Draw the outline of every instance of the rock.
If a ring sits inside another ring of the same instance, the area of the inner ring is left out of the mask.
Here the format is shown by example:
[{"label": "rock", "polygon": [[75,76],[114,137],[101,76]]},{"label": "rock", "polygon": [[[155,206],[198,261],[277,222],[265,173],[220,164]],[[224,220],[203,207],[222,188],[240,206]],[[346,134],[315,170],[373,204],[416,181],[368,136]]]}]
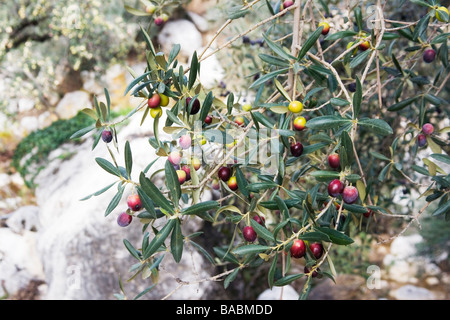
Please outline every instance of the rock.
[{"label": "rock", "polygon": [[[412,282],[416,283],[418,281],[415,278],[418,272],[417,266],[408,262],[409,261],[399,259],[395,259],[393,255],[387,255],[384,260],[386,265],[388,269],[388,275],[389,279],[399,282],[403,283]],[[385,262],[388,261],[389,257],[393,257],[390,263]]]},{"label": "rock", "polygon": [[401,236],[396,238],[392,243],[390,249],[390,253],[385,256],[382,263],[386,266],[388,278],[397,282],[406,283],[418,283],[420,277],[433,276],[439,275],[441,272],[440,268],[432,262],[430,258],[417,255],[416,245],[422,242],[423,238],[418,234],[408,236]]},{"label": "rock", "polygon": [[[138,76],[143,74],[145,71],[147,67],[147,63],[145,62],[140,62],[136,63],[135,63],[129,66]],[[134,79],[134,77],[127,71],[125,74],[125,79],[127,84],[131,83]]]},{"label": "rock", "polygon": [[187,59],[192,56],[195,51],[200,49],[203,44],[202,35],[197,29],[194,23],[184,19],[178,19],[180,20],[169,21],[166,23],[161,31],[158,35],[158,41],[162,47],[164,53],[169,53],[175,43],[181,45],[180,55],[185,57],[187,61]]},{"label": "rock", "polygon": [[427,285],[432,286],[438,285],[440,282],[438,278],[434,277],[427,277],[425,280],[425,283],[426,281]]},{"label": "rock", "polygon": [[108,68],[105,74],[101,78],[101,83],[105,86],[102,89],[102,93],[104,90],[104,88],[107,88],[110,94],[112,101],[115,101],[114,97],[123,96],[125,83],[126,79],[126,71],[123,66],[119,64],[115,64]]},{"label": "rock", "polygon": [[[9,295],[13,295],[23,288],[25,288],[31,281],[44,280],[44,274],[41,261],[36,250],[36,233],[26,230],[20,235],[8,228],[0,228],[0,284],[4,281],[4,285]],[[0,285],[0,296],[6,294]]]},{"label": "rock", "polygon": [[0,173],[0,189],[2,189],[9,185],[11,181],[10,179],[10,175],[9,175],[5,173]]},{"label": "rock", "polygon": [[81,110],[85,108],[91,108],[92,106],[90,99],[89,93],[82,91],[74,91],[72,92],[66,93],[56,106],[55,111],[59,116],[60,118],[64,119],[68,119],[73,117]]},{"label": "rock", "polygon": [[344,275],[339,275],[335,278],[336,284],[329,278],[320,280],[317,285],[312,288],[307,300],[365,300],[376,299],[375,290],[370,290],[367,286],[366,281],[363,277],[355,275]]},{"label": "rock", "polygon": [[12,213],[10,217],[6,220],[6,224],[9,228],[9,229],[18,234],[22,234],[26,231],[36,231],[40,228],[39,215],[39,208],[36,206],[23,206],[17,210]]},{"label": "rock", "polygon": [[394,298],[398,300],[433,300],[435,299],[435,295],[430,291],[424,288],[419,287],[412,285],[405,285],[394,291],[393,294]]},{"label": "rock", "polygon": [[55,114],[48,111],[46,111],[44,112],[38,116],[38,123],[39,129],[42,129],[47,127],[53,123],[54,121],[58,120],[56,115]]},{"label": "rock", "polygon": [[[41,227],[39,231],[38,251],[44,266],[47,287],[43,299],[115,299],[113,295],[120,292],[119,285],[119,277],[121,278],[127,298],[132,298],[151,285],[150,279],[142,280],[140,274],[135,281],[126,282],[134,273],[129,272],[130,267],[137,262],[129,253],[122,242],[126,238],[135,248],[140,248],[142,241],[142,225],[137,217],[127,228],[118,227],[116,220],[118,215],[126,209],[126,197],[132,190],[128,185],[118,206],[110,215],[104,216],[108,204],[117,192],[116,185],[99,196],[95,196],[85,201],[80,200],[117,180],[114,176],[101,169],[95,162],[95,157],[111,158],[102,140],[95,150],[91,152],[92,138],[88,138],[84,143],[72,148],[75,153],[70,159],[62,160],[56,159],[40,172],[35,181],[38,185],[36,192],[36,200],[40,210]],[[210,263],[191,246],[185,249],[180,264],[173,263],[170,253],[166,254],[160,266],[159,284],[153,289],[140,299],[160,299],[175,289],[178,284],[174,277],[193,282],[211,276],[213,268],[209,269]],[[125,141],[129,140],[133,158],[132,180],[138,181],[138,175],[155,157],[154,149],[148,145],[148,138],[152,136],[152,125],[146,122],[140,127],[141,117],[137,113],[127,126],[120,128],[118,135],[120,153],[115,160],[124,166],[123,152]],[[205,281],[198,284],[183,286],[170,295],[169,299],[204,299],[212,297],[222,290],[221,285],[213,281]],[[196,219],[188,219],[183,227],[184,234],[189,234],[193,230],[198,230],[199,226]],[[162,157],[150,168],[149,174],[164,167],[166,158]],[[201,200],[211,199],[211,194],[205,193]],[[153,179],[155,184],[160,185],[163,180]],[[160,139],[166,139],[165,133],[161,132]],[[159,227],[163,219],[154,224]],[[152,122],[150,117],[145,121]],[[150,227],[147,231],[152,232]]]},{"label": "rock", "polygon": [[403,259],[415,255],[417,251],[416,249],[416,245],[423,241],[423,237],[418,234],[408,236],[401,236],[394,239],[391,244],[390,249],[390,253],[398,259]]},{"label": "rock", "polygon": [[443,273],[441,279],[442,283],[448,285],[450,285],[450,274],[446,273]]},{"label": "rock", "polygon": [[39,122],[37,117],[33,116],[24,116],[20,121],[20,126],[22,131],[23,129],[23,133],[26,135],[38,129],[39,129]]},{"label": "rock", "polygon": [[30,111],[34,108],[35,104],[35,100],[34,99],[24,98],[20,98],[18,101],[18,109],[19,113]]},{"label": "rock", "polygon": [[[220,63],[216,55],[213,55],[201,62],[200,76],[199,76],[201,84],[207,89],[211,89],[217,87],[218,83],[219,83],[223,80],[225,76],[225,72]],[[208,49],[205,54],[205,56],[212,51],[212,49]],[[198,51],[203,52],[203,48]]]},{"label": "rock", "polygon": [[187,14],[192,21],[200,32],[206,32],[209,30],[208,21],[202,16],[194,12],[188,11]]},{"label": "rock", "polygon": [[83,90],[90,93],[94,95],[98,95],[103,94],[104,88],[103,86],[96,77],[96,72],[84,70],[85,71],[81,71],[80,75],[83,83]]},{"label": "rock", "polygon": [[3,131],[7,129],[8,119],[6,115],[0,111],[0,131]]},{"label": "rock", "polygon": [[275,286],[264,291],[257,297],[257,300],[280,300],[280,297],[282,297],[281,301],[282,300],[298,300],[299,296],[299,294],[292,286],[288,285],[287,285],[283,287],[277,287]]},{"label": "rock", "polygon": [[1,201],[0,202],[0,209],[2,209],[9,210],[18,208],[18,207],[22,201],[22,198],[20,197],[9,197],[11,198],[7,198]]},{"label": "rock", "polygon": [[423,270],[426,275],[431,276],[437,276],[441,274],[442,272],[440,268],[435,264],[430,261],[426,261],[428,262],[424,265],[424,270]]},{"label": "rock", "polygon": [[200,15],[205,15],[208,11],[211,8],[215,6],[216,2],[212,1],[198,0],[193,0],[188,3],[186,8],[188,12],[192,12],[196,13]]}]

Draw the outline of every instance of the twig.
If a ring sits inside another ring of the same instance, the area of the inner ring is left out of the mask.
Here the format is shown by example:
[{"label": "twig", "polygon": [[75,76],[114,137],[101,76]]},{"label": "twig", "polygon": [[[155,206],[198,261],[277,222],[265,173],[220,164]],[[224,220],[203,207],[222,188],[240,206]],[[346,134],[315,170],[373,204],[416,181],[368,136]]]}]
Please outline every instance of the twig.
[{"label": "twig", "polygon": [[[202,52],[199,57],[199,60],[201,60],[203,56],[217,38],[230,23],[235,20],[231,19],[228,19],[222,26],[222,27],[218,29],[213,37]],[[249,8],[250,8],[261,0],[254,0],[253,2],[243,7],[241,10],[245,10]]]},{"label": "twig", "polygon": [[[198,60],[198,62],[201,62],[225,48],[240,38],[253,31],[263,25],[283,15],[289,11],[294,9],[297,7],[294,5],[292,6],[287,8],[279,12],[279,13],[259,22],[244,32],[237,35],[222,45],[205,56]],[[190,67],[183,72],[186,73],[190,70]]]},{"label": "twig", "polygon": [[412,219],[402,231],[394,236],[391,237],[387,239],[381,241],[377,243],[378,245],[386,243],[391,241],[405,233],[410,226],[414,221],[418,221],[417,222],[420,227],[420,223],[418,220],[419,217],[426,209],[431,203],[432,202],[427,202],[427,204],[420,209],[416,216],[415,215]]}]

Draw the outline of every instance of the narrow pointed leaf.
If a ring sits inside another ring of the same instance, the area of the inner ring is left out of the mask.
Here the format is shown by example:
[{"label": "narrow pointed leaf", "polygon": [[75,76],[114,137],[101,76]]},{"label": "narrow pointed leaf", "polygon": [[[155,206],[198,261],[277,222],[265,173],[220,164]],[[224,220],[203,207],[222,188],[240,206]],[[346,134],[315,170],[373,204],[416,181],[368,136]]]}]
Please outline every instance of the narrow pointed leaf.
[{"label": "narrow pointed leaf", "polygon": [[390,111],[398,111],[406,107],[416,101],[419,97],[420,96],[415,96],[417,97],[412,97],[399,102],[392,105],[386,110]]},{"label": "narrow pointed leaf", "polygon": [[274,284],[274,278],[277,267],[278,254],[275,254],[274,258],[271,264],[268,274],[268,280],[269,288],[272,288]]},{"label": "narrow pointed leaf", "polygon": [[128,177],[131,177],[132,165],[132,155],[129,141],[126,141],[125,146],[125,153],[124,151],[125,157],[125,162],[126,170]]},{"label": "narrow pointed leaf", "polygon": [[340,245],[348,245],[354,242],[353,239],[349,238],[348,236],[341,232],[330,228],[324,227],[316,227],[316,229],[323,233],[325,233],[330,238],[331,242]]},{"label": "narrow pointed leaf", "polygon": [[353,104],[354,114],[353,118],[355,119],[359,116],[362,100],[362,86],[358,76],[357,78],[356,76],[356,90],[353,96]]},{"label": "narrow pointed leaf", "polygon": [[313,129],[321,129],[323,130],[337,128],[346,124],[350,124],[352,120],[344,118],[343,118],[336,116],[321,116],[313,118],[311,120],[307,121],[306,126],[307,127]]},{"label": "narrow pointed leaf", "polygon": [[358,121],[358,125],[362,126],[373,132],[377,134],[384,135],[388,135],[393,134],[393,130],[392,129],[387,122],[381,119],[361,119]]},{"label": "narrow pointed leaf", "polygon": [[126,248],[130,253],[132,256],[138,260],[140,260],[140,252],[136,249],[133,246],[127,239],[123,239],[123,242]]},{"label": "narrow pointed leaf", "polygon": [[101,168],[102,168],[109,173],[115,175],[119,177],[121,176],[119,169],[117,168],[111,163],[105,159],[101,158],[95,158],[95,160]]},{"label": "narrow pointed leaf", "polygon": [[178,176],[175,169],[168,159],[165,164],[165,173],[166,185],[169,190],[172,200],[173,204],[178,207],[179,200],[181,196],[181,188]]},{"label": "narrow pointed leaf", "polygon": [[170,219],[156,235],[149,244],[145,251],[143,255],[144,260],[148,258],[154,254],[161,246],[167,238],[172,230],[175,224],[176,219]]},{"label": "narrow pointed leaf", "polygon": [[146,211],[152,215],[152,216],[157,217],[157,216],[153,202],[149,196],[144,192],[142,188],[138,186],[136,189],[140,199],[143,207]]},{"label": "narrow pointed leaf", "polygon": [[208,260],[210,263],[214,265],[215,263],[214,259],[213,258],[204,248],[197,243],[191,240],[190,239],[189,243],[194,245]]},{"label": "narrow pointed leaf", "polygon": [[150,37],[143,27],[141,25],[140,27],[141,31],[143,34],[147,44],[154,58],[156,56],[156,52]]},{"label": "narrow pointed leaf", "polygon": [[203,102],[203,104],[200,113],[200,119],[203,123],[204,121],[208,115],[209,112],[212,106],[214,99],[213,93],[211,90],[207,95]]},{"label": "narrow pointed leaf", "polygon": [[93,196],[97,196],[101,194],[110,189],[113,185],[117,183],[117,181],[114,182],[107,186],[94,193],[87,196],[81,199],[80,200],[80,201],[84,201],[89,199]]},{"label": "narrow pointed leaf", "polygon": [[240,269],[238,268],[237,268],[227,276],[224,281],[224,288],[226,289],[232,281],[234,281],[236,278]]},{"label": "narrow pointed leaf", "polygon": [[323,28],[323,26],[317,28],[311,35],[304,43],[297,57],[297,61],[300,61],[306,54],[316,42],[321,35]]},{"label": "narrow pointed leaf", "polygon": [[142,189],[149,198],[151,198],[154,203],[166,211],[172,213],[174,213],[174,209],[172,205],[171,204],[156,186],[141,172],[139,180]]},{"label": "narrow pointed leaf", "polygon": [[303,273],[298,273],[300,274],[288,275],[283,277],[277,280],[274,284],[276,286],[285,286],[289,284],[298,279],[302,278],[305,274]]},{"label": "narrow pointed leaf", "polygon": [[247,188],[248,183],[245,177],[240,168],[241,167],[236,167],[235,173],[238,186],[238,188],[245,197],[249,197],[249,192]]},{"label": "narrow pointed leaf", "polygon": [[276,43],[271,40],[266,34],[263,34],[263,37],[265,41],[269,47],[271,49],[278,55],[282,58],[289,61],[289,60],[294,59],[296,58],[294,57],[288,53],[280,46]]},{"label": "narrow pointed leaf", "polygon": [[121,199],[125,188],[124,186],[120,186],[118,191],[114,197],[111,200],[105,212],[105,217],[109,215],[117,206],[119,203]]},{"label": "narrow pointed leaf", "polygon": [[197,56],[197,52],[195,51],[192,58],[190,67],[188,84],[188,88],[191,89],[194,84],[197,77],[198,70],[199,66],[199,64]]},{"label": "narrow pointed leaf", "polygon": [[268,229],[261,225],[253,219],[251,219],[250,222],[251,225],[259,237],[260,237],[270,242],[271,242],[274,240],[274,236],[273,235]]},{"label": "narrow pointed leaf", "polygon": [[350,68],[352,69],[356,67],[360,64],[365,61],[367,61],[367,58],[371,52],[371,50],[367,50],[359,54],[354,58],[353,59],[350,63]]},{"label": "narrow pointed leaf", "polygon": [[183,251],[183,243],[184,237],[182,233],[180,220],[179,219],[175,219],[175,225],[174,225],[171,237],[171,252],[175,261],[175,262],[179,263],[181,259]]},{"label": "narrow pointed leaf", "polygon": [[217,209],[219,206],[219,202],[215,201],[205,201],[191,206],[183,209],[181,213],[185,215],[197,215],[208,211]]},{"label": "narrow pointed leaf", "polygon": [[248,254],[260,253],[264,251],[268,250],[271,248],[269,246],[265,246],[257,244],[252,244],[248,245],[245,245],[237,248],[232,251],[235,254],[241,256]]},{"label": "narrow pointed leaf", "polygon": [[282,69],[273,71],[262,76],[255,81],[249,88],[251,89],[256,88],[268,81],[274,78],[280,74],[285,73],[288,69],[289,68],[284,68]]}]

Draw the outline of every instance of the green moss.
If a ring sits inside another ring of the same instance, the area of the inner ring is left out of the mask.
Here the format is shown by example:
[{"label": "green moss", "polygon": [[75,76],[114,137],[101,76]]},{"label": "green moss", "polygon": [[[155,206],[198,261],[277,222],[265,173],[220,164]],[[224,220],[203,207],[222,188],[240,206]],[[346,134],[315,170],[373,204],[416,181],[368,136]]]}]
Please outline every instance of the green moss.
[{"label": "green moss", "polygon": [[34,188],[34,179],[41,169],[45,167],[50,152],[56,149],[62,144],[70,141],[70,136],[77,131],[92,124],[93,119],[80,112],[78,115],[70,119],[64,120],[59,120],[54,122],[48,127],[33,132],[23,139],[18,145],[15,150],[12,161],[12,165],[21,175],[29,188]]}]

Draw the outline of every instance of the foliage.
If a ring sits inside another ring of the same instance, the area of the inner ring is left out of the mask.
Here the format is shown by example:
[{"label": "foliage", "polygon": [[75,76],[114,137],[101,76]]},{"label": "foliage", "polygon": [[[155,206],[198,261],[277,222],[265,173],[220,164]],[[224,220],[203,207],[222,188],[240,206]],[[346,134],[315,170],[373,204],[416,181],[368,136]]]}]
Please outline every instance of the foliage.
[{"label": "foliage", "polygon": [[137,27],[128,22],[131,16],[124,10],[122,0],[108,1],[91,0],[69,3],[57,0],[26,0],[14,1],[8,0],[0,6],[0,74],[2,78],[1,86],[3,95],[0,101],[0,107],[6,107],[11,99],[25,97],[35,99],[39,108],[52,106],[53,96],[60,94],[58,88],[62,83],[64,75],[70,71],[93,70],[97,72],[103,70],[112,63],[123,60],[134,44]]},{"label": "foliage", "polygon": [[[250,75],[248,86],[221,99],[214,90],[206,90],[198,80],[202,61],[208,58],[206,51],[193,53],[188,69],[177,62],[180,45],[175,45],[168,56],[156,51],[150,36],[152,25],[142,31],[147,47],[147,70],[142,74],[135,74],[125,93],[142,98],[142,103],[125,118],[137,115],[142,110],[142,123],[152,120],[155,135],[148,140],[157,157],[169,157],[164,166],[165,185],[158,186],[151,180],[154,160],[132,181],[133,160],[130,145],[113,139],[113,144],[126,166],[120,166],[110,146],[112,161],[96,158],[98,165],[111,174],[119,185],[117,193],[106,207],[105,216],[112,213],[128,187],[139,195],[145,210],[141,212],[126,211],[143,222],[143,239],[139,249],[125,240],[125,246],[136,261],[132,278],[141,273],[157,284],[158,265],[168,254],[180,262],[186,242],[193,244],[212,263],[227,268],[220,276],[226,289],[243,269],[268,266],[267,283],[269,287],[286,285],[301,278],[307,280],[299,296],[306,300],[314,273],[334,279],[336,272],[334,247],[355,246],[353,229],[361,226],[367,212],[372,212],[376,219],[392,219],[398,216],[412,222],[433,202],[439,204],[429,215],[450,218],[449,204],[450,176],[438,163],[450,164],[448,153],[448,127],[442,127],[437,107],[448,113],[448,96],[445,89],[448,78],[448,16],[435,1],[399,1],[398,6],[412,6],[426,14],[414,21],[394,21],[385,16],[381,6],[371,13],[362,0],[351,7],[348,16],[344,7],[334,13],[343,19],[343,25],[334,24],[335,19],[330,17],[329,1],[296,2],[287,9],[269,1],[255,0],[244,4],[230,2],[223,29],[237,21],[248,18],[253,10],[265,10],[266,17],[217,48],[213,54],[225,49],[259,27],[264,46],[252,53],[258,76]],[[226,243],[214,247],[214,257],[194,240],[199,234],[183,234],[181,226],[190,223],[190,216],[196,216],[215,227],[225,224],[233,230]],[[391,211],[393,200],[389,190],[400,185],[419,191],[427,204],[415,213],[397,214]],[[82,110],[96,121],[96,125],[77,132],[72,137],[80,137],[92,130],[101,131],[109,127],[115,135],[117,123],[110,119],[110,103],[95,102],[93,109]],[[300,260],[308,268],[301,272],[295,269],[290,249],[298,238],[309,243],[318,242],[323,245],[324,253],[317,258],[308,247]],[[184,135],[191,135],[193,147],[182,151],[182,163],[190,168],[191,180],[179,182],[178,163],[171,163],[172,151],[180,149],[177,140]],[[213,188],[212,180],[219,180],[217,173],[224,166],[231,168],[236,185],[220,181],[221,199],[201,202],[201,193]],[[342,195],[332,196],[327,192],[328,182],[338,179],[346,186],[355,186],[358,192],[357,203],[348,202]],[[156,94],[169,97],[172,102],[165,110],[166,120],[150,112],[147,101]],[[419,149],[416,140],[426,122],[434,123],[435,132],[426,134],[427,149]],[[244,90],[255,94],[249,110],[244,110],[236,98]],[[340,169],[329,168],[327,157],[336,151],[340,157]],[[293,120],[301,114],[308,117],[305,130],[295,130]],[[258,236],[252,244],[243,235],[243,226],[251,226]],[[433,64],[425,64],[423,53],[431,47],[437,53]],[[291,155],[291,144],[303,143],[302,155]],[[333,31],[325,35],[318,21],[329,21]],[[292,112],[289,105],[294,101],[302,102],[303,112]],[[192,161],[193,157],[201,158],[203,171],[196,172]],[[160,131],[172,134],[173,140],[160,139]],[[420,151],[427,154],[422,163],[414,161]],[[100,195],[113,184],[85,198]],[[259,224],[254,217],[265,217],[265,223]],[[200,111],[195,110],[195,100],[200,100]],[[164,221],[159,229],[154,226],[155,221]],[[367,40],[368,48],[358,49]],[[243,124],[234,121],[239,117],[243,117]],[[204,122],[209,115],[213,122]],[[276,275],[283,265],[281,276]],[[377,17],[380,23],[371,23]]]}]

